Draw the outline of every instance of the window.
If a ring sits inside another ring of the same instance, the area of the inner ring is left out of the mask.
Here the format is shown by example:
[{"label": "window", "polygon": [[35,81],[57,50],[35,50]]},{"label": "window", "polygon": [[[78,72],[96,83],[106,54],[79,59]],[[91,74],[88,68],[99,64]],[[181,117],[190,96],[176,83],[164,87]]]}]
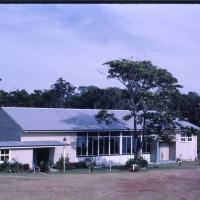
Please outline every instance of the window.
[{"label": "window", "polygon": [[192,141],[192,137],[188,137],[188,141]]},{"label": "window", "polygon": [[109,154],[109,137],[105,136],[101,137],[99,139],[99,155],[102,155]]},{"label": "window", "polygon": [[110,154],[117,154],[121,153],[119,152],[120,146],[120,138],[118,137],[110,137]]},{"label": "window", "polygon": [[131,154],[131,137],[123,137],[122,140],[122,154]]},{"label": "window", "polygon": [[133,153],[138,152],[141,146],[141,137],[135,138],[133,136],[132,141],[132,145]]},{"label": "window", "polygon": [[106,155],[112,155],[119,154],[120,152],[120,132],[113,132],[115,131],[111,132],[87,132],[81,132],[77,133],[77,141],[76,148],[77,156],[87,156]]},{"label": "window", "polygon": [[9,150],[7,149],[1,149],[0,152],[0,161],[8,161],[9,159]]},{"label": "window", "polygon": [[144,141],[142,148],[142,153],[150,153],[150,141],[146,140],[147,141]]},{"label": "window", "polygon": [[88,137],[88,155],[97,155],[98,153],[98,137]]},{"label": "window", "polygon": [[181,141],[186,141],[186,133],[181,133]]},{"label": "window", "polygon": [[77,140],[77,154],[78,156],[82,156],[86,155],[87,149],[87,138],[85,137],[78,137]]}]

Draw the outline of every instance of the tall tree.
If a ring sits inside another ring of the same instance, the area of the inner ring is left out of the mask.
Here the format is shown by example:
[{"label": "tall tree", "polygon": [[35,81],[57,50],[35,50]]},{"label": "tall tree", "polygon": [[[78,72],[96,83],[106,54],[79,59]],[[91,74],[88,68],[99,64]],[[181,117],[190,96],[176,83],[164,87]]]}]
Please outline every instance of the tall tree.
[{"label": "tall tree", "polygon": [[71,83],[65,81],[63,78],[59,78],[56,83],[51,86],[51,91],[54,97],[55,105],[57,107],[63,107],[67,106],[67,101],[72,94],[74,94],[75,88],[75,87],[70,84]]},{"label": "tall tree", "polygon": [[[170,99],[173,93],[177,92],[179,87],[181,87],[178,83],[177,79],[173,77],[171,73],[154,65],[149,61],[136,61],[123,59],[121,60],[116,60],[107,62],[103,65],[106,65],[108,69],[107,79],[116,79],[122,83],[125,88],[126,92],[126,97],[129,103],[129,107],[130,113],[123,118],[128,121],[132,117],[134,121],[134,137],[136,142],[135,145],[135,150],[139,139],[138,134],[137,124],[142,123],[143,125],[143,134],[147,133],[146,127],[153,124],[148,122],[154,119],[159,127],[165,126],[166,127],[174,127],[174,125],[171,125],[173,122],[170,117],[171,115],[167,114],[167,106]],[[148,111],[152,106],[154,101],[155,95],[159,96],[159,101],[157,109],[157,114],[153,114],[149,115]],[[96,119],[99,121],[108,119],[104,111],[102,116],[99,112]],[[167,135],[169,139],[173,134],[174,136],[174,131],[172,130],[162,139],[166,139]],[[162,115],[163,120],[155,120],[159,112],[161,117]],[[158,133],[160,138],[163,134],[160,133],[164,131],[161,127]],[[142,110],[140,116],[138,116],[138,111]],[[139,150],[135,153],[136,157],[139,151]],[[108,117],[110,118],[110,114]]]}]

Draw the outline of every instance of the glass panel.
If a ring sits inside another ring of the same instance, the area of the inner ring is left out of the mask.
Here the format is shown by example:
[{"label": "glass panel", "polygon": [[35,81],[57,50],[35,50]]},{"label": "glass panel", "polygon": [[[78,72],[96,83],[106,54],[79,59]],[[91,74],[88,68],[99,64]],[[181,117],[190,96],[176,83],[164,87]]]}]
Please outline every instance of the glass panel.
[{"label": "glass panel", "polygon": [[109,136],[109,132],[99,132],[99,136]]},{"label": "glass panel", "polygon": [[9,154],[9,150],[7,148],[4,153],[7,154]]},{"label": "glass panel", "polygon": [[181,133],[181,137],[186,137],[186,134],[185,133]]},{"label": "glass panel", "polygon": [[131,152],[131,137],[127,137],[127,152],[125,153],[130,154]]},{"label": "glass panel", "polygon": [[4,149],[2,149],[1,152],[1,154],[4,154]]},{"label": "glass panel", "polygon": [[135,137],[134,139],[133,137],[132,143],[133,153],[134,153],[139,150],[139,149],[141,145],[141,138],[139,137]]},{"label": "glass panel", "polygon": [[93,141],[93,138],[92,137],[88,137],[88,155],[92,155],[93,150],[92,152]]},{"label": "glass panel", "polygon": [[120,136],[120,132],[118,131],[112,131],[114,132],[110,132],[110,136]]},{"label": "glass panel", "polygon": [[4,161],[4,156],[1,156],[0,159],[2,161]]},{"label": "glass panel", "polygon": [[110,140],[110,154],[114,154],[115,150],[115,141],[114,137],[111,137]]},{"label": "glass panel", "polygon": [[126,154],[126,137],[123,137],[122,140],[122,154]]},{"label": "glass panel", "polygon": [[104,139],[105,138],[101,137],[99,139],[99,155],[102,155],[103,153]]},{"label": "glass panel", "polygon": [[98,155],[98,139],[99,138],[95,137],[93,139],[93,155]]},{"label": "glass panel", "polygon": [[87,143],[87,138],[82,138],[82,155],[86,155]]},{"label": "glass panel", "polygon": [[120,153],[119,148],[120,150],[120,138],[119,137],[115,137],[115,154],[119,154]]},{"label": "glass panel", "polygon": [[122,136],[131,136],[131,132],[127,131],[123,131],[125,132],[122,132]]},{"label": "glass panel", "polygon": [[82,140],[82,138],[77,138],[77,155],[80,156],[81,154]]},{"label": "glass panel", "polygon": [[88,136],[98,136],[98,132],[88,132]]},{"label": "glass panel", "polygon": [[109,137],[104,137],[104,142],[105,140],[104,145],[104,154],[109,154]]},{"label": "glass panel", "polygon": [[87,135],[87,132],[77,132],[77,137],[83,136],[84,137],[88,136]]}]

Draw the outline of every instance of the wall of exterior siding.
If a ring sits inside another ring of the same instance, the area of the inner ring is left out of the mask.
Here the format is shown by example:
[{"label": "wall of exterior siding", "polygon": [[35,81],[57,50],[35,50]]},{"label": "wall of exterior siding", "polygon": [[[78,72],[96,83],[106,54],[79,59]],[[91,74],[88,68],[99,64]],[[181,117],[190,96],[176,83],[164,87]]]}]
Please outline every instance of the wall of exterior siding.
[{"label": "wall of exterior siding", "polygon": [[181,141],[181,133],[180,133],[176,135],[176,158],[179,158],[183,160],[195,160],[197,157],[197,136],[192,136],[192,141]]},{"label": "wall of exterior siding", "polygon": [[10,149],[10,161],[13,162],[15,160],[23,164],[29,164],[29,167],[32,168],[33,166],[33,149]]},{"label": "wall of exterior siding", "polygon": [[[65,137],[66,139],[66,144],[69,144],[69,146],[66,146],[65,149],[66,154],[69,158],[70,163],[71,162],[75,162],[77,161],[76,156],[76,133],[58,133],[54,132],[56,133],[33,133],[23,134],[21,138],[21,141],[59,141],[63,142]],[[54,154],[54,163],[58,161],[61,156],[62,155],[63,155],[64,150],[62,146],[57,146],[59,147],[55,147]]]}]

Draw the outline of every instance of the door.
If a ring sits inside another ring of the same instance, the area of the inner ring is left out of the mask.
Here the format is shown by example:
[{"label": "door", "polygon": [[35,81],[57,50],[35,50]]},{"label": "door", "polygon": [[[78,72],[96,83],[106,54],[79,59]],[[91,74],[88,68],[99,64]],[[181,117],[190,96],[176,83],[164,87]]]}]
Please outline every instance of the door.
[{"label": "door", "polygon": [[169,145],[165,144],[160,144],[160,160],[169,160]]},{"label": "door", "polygon": [[49,162],[49,155],[50,149],[46,148],[40,148],[38,149],[34,149],[34,164],[38,166],[39,166],[42,161],[44,164],[48,164]]}]

